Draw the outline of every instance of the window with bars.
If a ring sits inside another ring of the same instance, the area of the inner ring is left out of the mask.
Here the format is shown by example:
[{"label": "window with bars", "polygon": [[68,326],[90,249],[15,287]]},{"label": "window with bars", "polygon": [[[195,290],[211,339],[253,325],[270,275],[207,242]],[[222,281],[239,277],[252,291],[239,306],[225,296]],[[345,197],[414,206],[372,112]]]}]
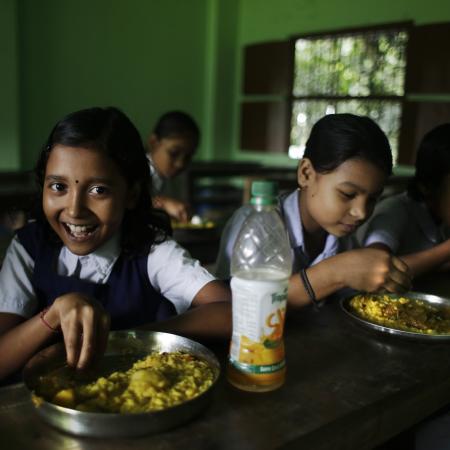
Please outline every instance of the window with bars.
[{"label": "window with bars", "polygon": [[447,45],[450,40],[450,22],[417,26],[411,23],[392,24],[366,28],[299,36],[287,40],[266,42],[247,45],[244,49],[244,68],[242,88],[240,124],[240,149],[247,151],[289,154],[293,158],[301,157],[311,126],[326,113],[351,112],[373,118],[387,134],[394,152],[395,161],[400,164],[414,164],[416,148],[424,134],[439,123],[450,122],[450,62]]},{"label": "window with bars", "polygon": [[291,157],[298,158],[302,156],[312,125],[325,114],[346,112],[361,115],[367,115],[376,121],[388,136],[396,161],[403,100],[408,33],[406,29],[379,29],[373,30],[322,36],[303,37],[295,40],[294,73],[292,95],[292,109],[289,153]]}]

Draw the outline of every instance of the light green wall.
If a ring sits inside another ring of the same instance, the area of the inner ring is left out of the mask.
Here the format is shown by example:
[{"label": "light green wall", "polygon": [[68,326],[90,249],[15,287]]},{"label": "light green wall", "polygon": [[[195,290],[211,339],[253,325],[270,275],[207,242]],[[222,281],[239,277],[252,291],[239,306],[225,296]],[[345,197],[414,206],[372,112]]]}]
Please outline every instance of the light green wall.
[{"label": "light green wall", "polygon": [[15,170],[20,169],[19,118],[18,55],[17,5],[15,0],[0,0],[0,7],[0,96],[1,100],[0,119],[0,171]]},{"label": "light green wall", "polygon": [[[19,19],[20,29],[21,81],[22,101],[20,106],[24,156],[24,165],[28,167],[34,164],[37,152],[56,120],[67,113],[84,107],[114,105],[124,110],[134,122],[145,139],[159,115],[170,109],[183,109],[192,114],[203,128],[204,114],[204,95],[206,56],[208,0],[127,0],[39,0],[20,0]],[[205,150],[201,148],[200,157]]]},{"label": "light green wall", "polygon": [[234,107],[235,127],[233,131],[233,149],[230,157],[236,160],[249,160],[262,161],[273,164],[293,164],[286,155],[266,155],[262,153],[242,151],[238,149],[239,100],[240,96],[242,57],[242,49],[247,44],[275,40],[282,40],[303,33],[336,30],[342,28],[376,25],[392,22],[413,21],[417,24],[450,21],[450,2],[446,0],[338,0],[241,0],[239,14],[238,48],[236,62],[237,76]]},{"label": "light green wall", "polygon": [[419,24],[450,20],[450,2],[446,0],[339,0],[127,0],[0,0],[1,63],[0,86],[3,106],[0,119],[0,170],[32,168],[39,148],[55,121],[68,112],[94,105],[117,105],[129,115],[145,138],[159,115],[170,109],[179,108],[190,112],[200,124],[203,134],[201,146],[197,159],[246,160],[294,166],[295,162],[282,155],[240,151],[238,147],[242,50],[246,44],[286,38],[301,33],[412,20]]},{"label": "light green wall", "polygon": [[210,128],[211,132],[211,146],[215,160],[223,160],[229,157],[233,143],[232,137],[234,101],[233,93],[235,92],[235,64],[237,48],[237,37],[239,0],[217,0],[212,20],[215,26],[214,31],[210,34],[214,39],[214,45],[211,52],[208,56],[208,60],[213,61],[212,73],[214,74],[214,82],[209,97],[210,102],[210,109],[206,112],[212,119]]},{"label": "light green wall", "polygon": [[433,22],[440,22],[450,20],[450,2],[446,0],[338,0],[241,0],[240,17],[241,15],[240,38],[240,44],[273,39],[281,39],[300,33],[331,30],[342,28],[382,24],[390,22],[396,22],[413,20],[418,24]]}]

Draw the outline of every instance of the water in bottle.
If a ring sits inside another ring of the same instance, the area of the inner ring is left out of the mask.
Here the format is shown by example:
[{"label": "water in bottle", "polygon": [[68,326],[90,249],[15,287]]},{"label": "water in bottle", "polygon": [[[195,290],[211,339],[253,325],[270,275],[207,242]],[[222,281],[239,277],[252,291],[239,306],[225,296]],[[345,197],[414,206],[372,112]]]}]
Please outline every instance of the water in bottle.
[{"label": "water in bottle", "polygon": [[290,247],[287,233],[277,207],[277,183],[265,181],[257,181],[252,184],[252,202],[253,210],[242,226],[234,246],[231,261],[231,277],[233,330],[227,369],[228,380],[236,387],[250,391],[269,391],[275,389],[283,384],[286,372],[283,333],[286,309],[288,281],[292,264]]}]

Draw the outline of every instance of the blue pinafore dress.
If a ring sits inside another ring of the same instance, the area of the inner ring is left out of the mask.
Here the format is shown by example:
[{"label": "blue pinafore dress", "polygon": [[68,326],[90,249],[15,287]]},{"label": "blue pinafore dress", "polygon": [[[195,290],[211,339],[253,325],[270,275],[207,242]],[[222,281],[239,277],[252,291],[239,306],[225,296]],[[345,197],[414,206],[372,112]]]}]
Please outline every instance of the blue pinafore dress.
[{"label": "blue pinafore dress", "polygon": [[38,299],[40,309],[50,306],[57,297],[70,292],[79,292],[95,298],[100,302],[111,317],[111,330],[131,328],[151,322],[165,319],[176,314],[173,304],[166,299],[154,289],[148,278],[147,265],[148,255],[127,258],[122,255],[118,258],[106,283],[98,284],[71,276],[63,276],[56,274],[57,259],[61,249],[61,244],[55,244],[50,242],[45,226],[37,222],[32,222],[17,232],[18,239],[33,259],[35,264],[33,275],[31,281]]}]

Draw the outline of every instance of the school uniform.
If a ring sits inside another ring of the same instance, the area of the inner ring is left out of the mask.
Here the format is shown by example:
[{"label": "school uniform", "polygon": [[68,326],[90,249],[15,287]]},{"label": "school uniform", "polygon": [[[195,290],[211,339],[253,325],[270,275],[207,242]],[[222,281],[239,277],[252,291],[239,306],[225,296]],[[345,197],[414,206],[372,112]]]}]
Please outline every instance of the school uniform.
[{"label": "school uniform", "polygon": [[121,254],[119,234],[115,235],[94,252],[84,256],[74,255],[66,246],[52,244],[48,237],[45,226],[35,222],[27,225],[19,231],[12,241],[7,251],[0,274],[0,312],[16,314],[28,319],[50,304],[60,295],[70,292],[80,292],[92,296],[100,301],[111,317],[111,329],[124,329],[163,319],[175,313],[181,314],[190,307],[193,299],[199,290],[215,278],[172,239],[153,245],[148,255],[128,258]]},{"label": "school uniform", "polygon": [[356,236],[361,246],[367,246],[374,243],[380,243],[386,245],[395,255],[404,255],[418,252],[429,249],[450,238],[450,227],[439,226],[434,220],[425,204],[413,199],[405,192],[382,200],[376,207],[370,220],[358,230]]},{"label": "school uniform", "polygon": [[158,195],[162,192],[165,187],[166,183],[166,178],[159,174],[159,173],[153,163],[151,156],[148,153],[147,156],[152,183],[152,195]]},{"label": "school uniform", "polygon": [[[313,259],[309,256],[304,244],[304,235],[300,210],[299,205],[299,190],[295,190],[289,194],[279,198],[279,210],[288,233],[291,248],[292,266],[292,273],[299,272],[301,269],[309,267],[327,258],[354,247],[355,243],[352,237],[348,237],[338,238],[330,234],[327,237],[322,252]],[[230,266],[232,251],[240,230],[247,217],[251,214],[254,209],[251,205],[246,205],[237,210],[229,220],[226,225],[222,233],[219,253],[216,261],[215,274],[219,279],[226,279],[230,278]]]}]

